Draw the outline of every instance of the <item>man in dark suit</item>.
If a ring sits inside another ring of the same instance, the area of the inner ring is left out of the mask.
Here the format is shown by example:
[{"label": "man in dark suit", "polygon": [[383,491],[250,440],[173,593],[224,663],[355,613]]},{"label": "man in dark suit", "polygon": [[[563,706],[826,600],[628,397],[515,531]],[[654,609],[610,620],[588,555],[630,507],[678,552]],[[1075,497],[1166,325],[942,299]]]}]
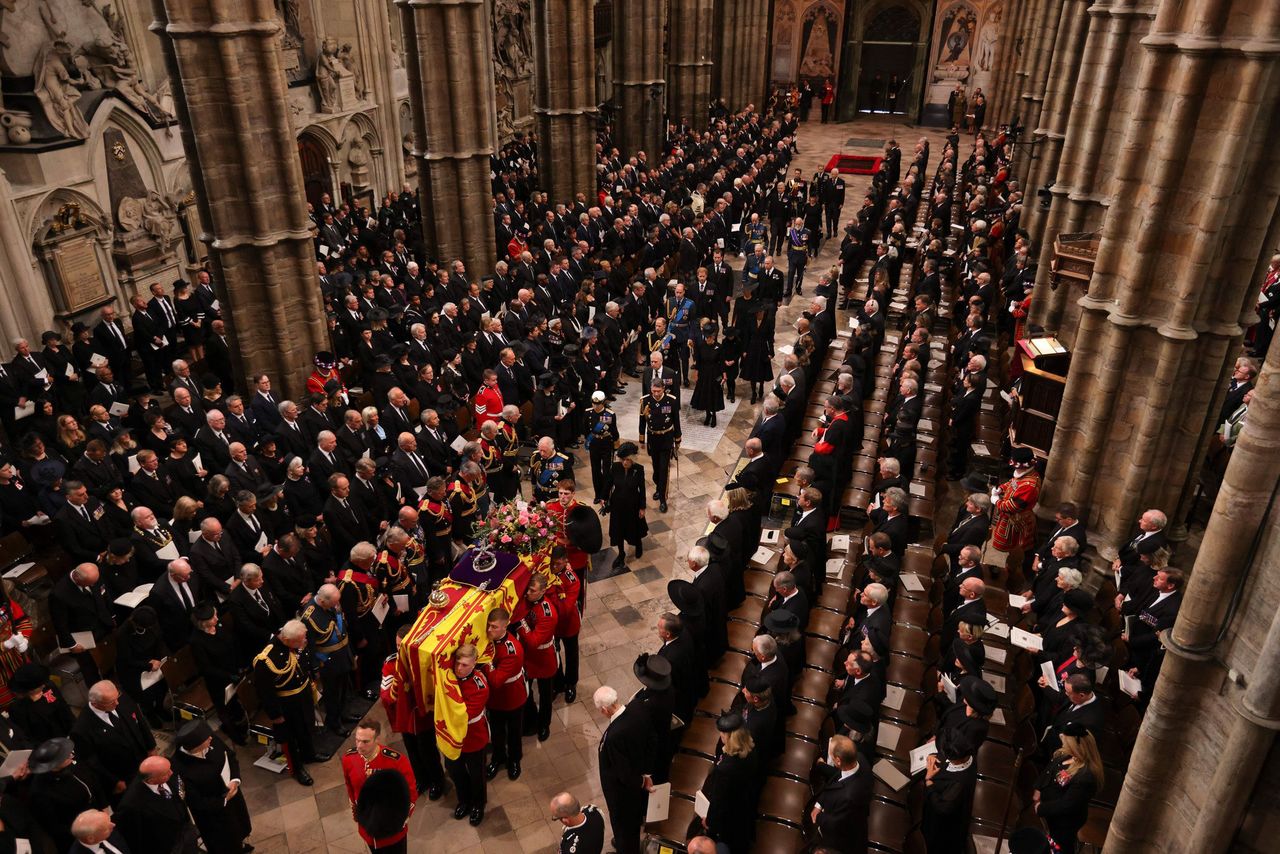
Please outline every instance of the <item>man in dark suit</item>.
[{"label": "man in dark suit", "polygon": [[945,616],[940,636],[941,649],[949,649],[957,636],[959,624],[963,622],[973,625],[985,626],[987,621],[987,613],[984,600],[985,584],[980,578],[968,578],[957,587],[961,603]]},{"label": "man in dark suit", "polygon": [[261,487],[269,484],[269,480],[258,460],[249,454],[246,445],[239,441],[229,444],[230,461],[223,471],[231,483],[233,493],[244,491],[256,492]]},{"label": "man in dark suit", "polygon": [[163,332],[147,310],[147,301],[140,295],[136,295],[131,299],[132,313],[133,346],[138,353],[146,374],[148,386],[153,394],[163,393],[163,374],[168,367],[165,363],[166,353],[169,342],[163,337]]},{"label": "man in dark suit", "polygon": [[117,829],[109,814],[105,810],[91,809],[78,814],[70,824],[70,834],[75,840],[68,850],[70,854],[105,854],[105,852],[118,852],[118,854],[131,854],[132,850],[122,832]]},{"label": "man in dark suit", "polygon": [[193,438],[206,424],[205,414],[187,389],[183,388],[176,388],[173,393],[174,404],[164,410],[165,419],[174,430],[189,438]]},{"label": "man in dark suit", "polygon": [[112,682],[104,680],[91,684],[88,693],[88,705],[72,726],[71,737],[76,747],[76,758],[94,770],[113,799],[123,793],[139,765],[156,747],[155,740],[145,718],[132,699],[120,692]]},{"label": "man in dark suit", "polygon": [[883,494],[880,508],[873,510],[868,514],[873,526],[873,533],[885,533],[890,539],[892,551],[899,556],[904,554],[909,538],[908,519],[906,515],[907,503],[907,495],[905,490],[900,488],[891,488]]},{"label": "man in dark suit", "polygon": [[1056,528],[1036,551],[1032,569],[1038,572],[1041,562],[1049,559],[1055,542],[1060,537],[1071,537],[1076,540],[1078,547],[1077,552],[1081,553],[1087,548],[1087,527],[1079,517],[1079,511],[1075,503],[1065,502],[1057,507],[1054,513]]},{"label": "man in dark suit", "polygon": [[161,633],[169,650],[177,650],[185,646],[192,632],[192,614],[200,603],[209,598],[187,559],[180,558],[171,562],[166,573],[155,581],[145,602],[156,610],[160,623]]},{"label": "man in dark suit", "polygon": [[219,378],[224,393],[230,394],[235,387],[234,374],[229,343],[226,337],[225,325],[223,321],[215,319],[210,324],[209,334],[205,339],[205,366],[207,370]]},{"label": "man in dark suit", "polygon": [[280,401],[272,391],[270,377],[265,374],[261,374],[254,378],[255,388],[248,407],[257,421],[264,429],[274,432],[282,420],[278,408]]},{"label": "man in dark suit", "polygon": [[284,401],[280,406],[279,416],[281,420],[273,432],[276,436],[278,448],[286,458],[290,456],[299,456],[305,459],[309,454],[313,444],[308,438],[305,430],[299,421],[299,412],[296,404],[291,401]]},{"label": "man in dark suit", "polygon": [[1254,388],[1254,380],[1258,371],[1254,363],[1248,358],[1243,357],[1237,358],[1231,377],[1217,423],[1221,424],[1229,418],[1242,404],[1245,395]]},{"label": "man in dark suit", "polygon": [[327,481],[333,473],[341,473],[350,477],[353,472],[351,462],[338,446],[337,436],[333,431],[325,429],[317,435],[316,446],[312,451],[308,460],[308,468],[312,477],[319,481]]},{"label": "man in dark suit", "polygon": [[127,389],[131,381],[130,360],[130,345],[122,322],[117,318],[115,306],[105,306],[100,311],[100,322],[94,327],[93,340],[95,352],[107,359],[116,380]]},{"label": "man in dark suit", "polygon": [[783,459],[784,442],[787,431],[787,427],[784,416],[779,413],[779,401],[774,395],[768,395],[763,402],[761,417],[752,430],[749,439],[758,439],[765,454],[775,459]]},{"label": "man in dark suit", "polygon": [[198,834],[189,814],[185,784],[172,770],[169,760],[159,756],[151,756],[139,762],[137,773],[128,787],[115,813],[116,820],[126,839],[137,849],[174,854],[195,854],[199,851]]},{"label": "man in dark suit", "polygon": [[1107,706],[1095,694],[1093,681],[1087,673],[1076,672],[1062,680],[1061,694],[1050,686],[1046,688],[1046,698],[1055,703],[1058,710],[1053,714],[1051,724],[1043,731],[1039,751],[1041,757],[1050,757],[1061,746],[1060,735],[1066,727],[1072,724],[1079,724],[1096,736],[1101,733],[1107,719]]},{"label": "man in dark suit", "polygon": [[718,566],[710,565],[710,555],[706,547],[694,546],[689,551],[686,561],[688,569],[693,573],[693,585],[703,601],[703,625],[705,634],[702,642],[705,664],[709,667],[718,661],[728,647],[727,628],[727,606],[724,578]]},{"label": "man in dark suit", "polygon": [[70,650],[75,657],[86,682],[98,681],[99,672],[93,656],[73,638],[73,633],[90,632],[97,643],[114,632],[116,622],[97,566],[93,562],[82,563],[65,576],[55,582],[49,598],[50,615],[59,648]]},{"label": "man in dark suit", "polygon": [[613,688],[603,685],[593,696],[595,708],[607,721],[598,746],[600,780],[609,815],[616,854],[639,854],[641,829],[647,805],[647,792],[654,787],[649,765],[657,748],[652,727],[642,709],[622,704]]},{"label": "man in dark suit", "polygon": [[104,365],[96,369],[95,375],[98,381],[90,390],[88,394],[88,404],[93,405],[100,405],[109,411],[112,405],[119,403],[128,403],[128,387],[117,379],[117,375],[113,368],[108,365]]},{"label": "man in dark suit", "polygon": [[136,454],[139,467],[130,480],[127,489],[130,496],[137,505],[151,508],[157,513],[166,518],[172,518],[174,505],[181,494],[179,486],[168,472],[160,467],[160,458],[150,449],[143,449]]},{"label": "man in dark suit", "polygon": [[241,443],[251,450],[257,446],[260,433],[259,425],[254,414],[246,408],[244,399],[237,395],[229,395],[224,401],[226,420],[226,432],[233,440]]},{"label": "man in dark suit", "polygon": [[830,740],[829,751],[837,776],[819,791],[810,813],[810,818],[817,831],[821,845],[834,851],[861,854],[867,850],[867,822],[874,781],[869,762],[859,760],[854,742],[847,737],[836,735]]},{"label": "man in dark suit", "polygon": [[413,434],[409,432],[399,434],[397,442],[398,448],[391,456],[391,469],[392,477],[399,486],[405,501],[420,498],[431,475],[425,459],[418,453],[417,442]]},{"label": "man in dark suit", "polygon": [[333,424],[330,420],[328,412],[328,398],[323,394],[312,394],[307,397],[308,406],[299,413],[298,420],[308,441],[308,452],[314,447],[320,433],[332,429]]},{"label": "man in dark suit", "polygon": [[[244,490],[235,494],[236,510],[228,519],[226,526],[226,534],[235,545],[239,553],[246,561],[259,559],[267,545],[275,539],[273,531],[264,524],[263,515],[258,513],[258,494]],[[268,486],[260,492],[269,494],[272,488]]]},{"label": "man in dark suit", "polygon": [[[240,582],[231,592],[226,599],[227,612],[232,616],[236,632],[237,650],[241,665],[248,665],[252,658],[266,646],[285,621],[286,614],[278,598],[264,583],[264,570],[253,566],[247,566],[238,571]],[[294,607],[288,609],[287,617],[292,617],[298,608]]]},{"label": "man in dark suit", "polygon": [[1167,538],[1164,530],[1168,519],[1162,511],[1151,509],[1144,512],[1140,518],[1138,533],[1120,549],[1117,557],[1113,563],[1113,569],[1119,571],[1124,567],[1139,563],[1141,555],[1150,555],[1167,544]]},{"label": "man in dark suit", "polygon": [[194,444],[201,454],[206,470],[216,472],[224,471],[231,461],[230,450],[231,437],[228,433],[225,415],[219,410],[214,409],[209,411],[205,417],[206,423],[195,435]]},{"label": "man in dark suit", "polygon": [[807,626],[810,613],[810,606],[807,592],[798,588],[795,577],[790,571],[780,570],[775,574],[773,581],[773,591],[766,602],[761,616],[777,611],[788,611],[795,615],[800,632],[803,632]]},{"label": "man in dark suit", "polygon": [[828,520],[821,491],[817,487],[809,486],[801,490],[797,500],[797,508],[793,526],[784,532],[789,539],[794,534],[800,537],[808,549],[808,558],[813,588],[810,592],[815,597],[822,594],[825,579],[826,563],[828,555],[826,535]]},{"label": "man in dark suit", "polygon": [[859,594],[857,606],[853,620],[853,630],[850,638],[846,639],[846,646],[855,649],[860,648],[864,639],[869,642],[874,652],[884,658],[888,655],[890,634],[892,626],[892,611],[886,606],[889,596],[889,589],[880,583],[868,583]]},{"label": "man in dark suit", "polygon": [[[873,721],[886,694],[885,683],[876,670],[874,657],[869,653],[860,650],[848,653],[843,664],[845,676],[835,681],[834,686],[839,693],[832,709],[832,716],[837,722],[837,727],[843,726],[849,728],[854,717],[866,717],[854,714],[854,704],[864,703],[872,710],[871,716]],[[847,729],[839,731],[847,735]]]},{"label": "man in dark suit", "polygon": [[192,375],[190,364],[184,360],[178,359],[172,362],[173,378],[169,386],[170,393],[183,389],[190,394],[192,400],[199,404],[204,394],[204,385]]},{"label": "man in dark suit", "polygon": [[1170,567],[1156,571],[1151,586],[1157,595],[1132,618],[1126,617],[1126,638],[1129,648],[1129,660],[1127,664],[1130,675],[1141,680],[1143,697],[1149,699],[1154,688],[1156,678],[1163,660],[1164,649],[1158,633],[1173,628],[1182,601],[1185,576],[1181,570]]},{"label": "man in dark suit", "polygon": [[691,721],[696,704],[700,696],[698,666],[692,638],[686,631],[683,621],[675,613],[664,613],[658,619],[657,632],[662,645],[658,653],[670,663],[672,686],[674,696],[673,713],[687,724]]},{"label": "man in dark suit", "polygon": [[442,425],[439,415],[433,410],[425,410],[423,424],[414,431],[418,454],[427,465],[429,473],[434,476],[445,476],[451,463],[456,456],[450,446],[451,438]]},{"label": "man in dark suit", "polygon": [[54,516],[61,547],[78,563],[96,563],[106,549],[109,540],[103,522],[104,511],[101,502],[90,496],[85,483],[67,479],[63,483],[63,492],[67,502]]},{"label": "man in dark suit", "polygon": [[334,557],[340,562],[346,562],[352,546],[361,541],[372,541],[374,537],[370,520],[360,513],[358,506],[351,501],[350,481],[345,475],[334,474],[328,482],[330,495],[324,506],[323,517],[330,534],[330,543]]},{"label": "man in dark suit", "polygon": [[750,489],[753,496],[752,504],[754,513],[761,518],[767,515],[772,498],[776,467],[776,461],[764,454],[762,442],[758,439],[747,439],[744,445],[744,454],[748,461],[735,478],[735,485]]},{"label": "man in dark suit", "polygon": [[[981,548],[976,545],[965,545],[957,554],[953,568],[945,580],[942,602],[943,613],[951,613],[960,603],[960,585],[969,578],[983,579],[983,571],[981,563]],[[1035,598],[1039,599],[1039,593]]]},{"label": "man in dark suit", "polygon": [[960,552],[966,546],[976,546],[980,548],[986,541],[990,525],[990,497],[983,493],[974,493],[969,495],[965,502],[957,511],[956,519],[951,528],[944,543],[938,548],[938,552],[949,557],[953,575],[958,569]]},{"label": "man in dark suit", "polygon": [[752,641],[752,653],[748,658],[742,674],[742,680],[744,684],[754,678],[760,678],[769,686],[771,694],[778,707],[778,715],[775,721],[774,741],[780,744],[785,736],[785,719],[796,711],[791,696],[792,676],[786,661],[779,653],[777,641],[770,634],[756,636]]},{"label": "man in dark suit", "polygon": [[238,578],[243,561],[235,543],[225,536],[222,524],[213,516],[202,521],[200,527],[200,537],[191,545],[188,559],[203,589],[215,591],[225,597],[232,591],[234,580]]}]

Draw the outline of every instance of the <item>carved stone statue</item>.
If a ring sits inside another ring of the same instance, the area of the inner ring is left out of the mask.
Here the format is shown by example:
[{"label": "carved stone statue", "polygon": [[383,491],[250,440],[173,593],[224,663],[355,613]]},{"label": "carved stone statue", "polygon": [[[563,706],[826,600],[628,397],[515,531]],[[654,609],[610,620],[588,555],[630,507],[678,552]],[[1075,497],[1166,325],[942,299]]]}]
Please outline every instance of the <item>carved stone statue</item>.
[{"label": "carved stone statue", "polygon": [[347,159],[351,172],[351,178],[352,184],[358,187],[364,187],[368,185],[368,173],[369,153],[363,140],[357,137],[350,141]]},{"label": "carved stone statue", "polygon": [[350,43],[344,43],[337,55],[344,68],[348,71],[354,81],[356,94],[363,98],[367,92],[364,83],[362,69],[354,54],[354,49]]},{"label": "carved stone statue", "polygon": [[47,42],[40,50],[35,61],[35,92],[51,125],[64,136],[77,139],[88,138],[89,128],[77,104],[80,92],[66,66],[66,62],[70,55],[70,46],[64,41]]},{"label": "carved stone statue", "polygon": [[342,80],[352,76],[352,72],[348,70],[339,57],[339,48],[336,39],[330,37],[323,40],[321,53],[317,56],[315,78],[322,112],[331,113],[339,111],[342,107],[340,96],[340,85]]},{"label": "carved stone statue", "polygon": [[122,198],[117,210],[117,220],[120,230],[126,234],[142,227],[144,203],[142,199],[127,196]]},{"label": "carved stone statue", "polygon": [[492,15],[493,47],[493,61],[497,108],[497,128],[500,139],[510,138],[514,133],[516,100],[515,83],[530,78],[533,72],[533,58],[529,19],[529,0],[495,0]]},{"label": "carved stone statue", "polygon": [[177,226],[176,221],[177,212],[173,204],[154,190],[149,192],[148,197],[143,204],[142,217],[143,228],[164,247],[172,240]]}]

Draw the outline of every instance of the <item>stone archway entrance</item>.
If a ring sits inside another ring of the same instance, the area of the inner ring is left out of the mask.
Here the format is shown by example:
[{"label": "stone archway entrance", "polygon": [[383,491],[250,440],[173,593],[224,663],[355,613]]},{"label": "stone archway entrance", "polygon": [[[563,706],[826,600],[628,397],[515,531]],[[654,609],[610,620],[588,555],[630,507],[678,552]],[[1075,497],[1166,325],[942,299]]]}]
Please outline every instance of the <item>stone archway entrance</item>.
[{"label": "stone archway entrance", "polygon": [[915,106],[908,103],[910,92],[920,90],[911,78],[916,69],[917,43],[920,35],[921,21],[915,12],[905,5],[893,5],[882,9],[870,18],[863,34],[857,91],[857,111],[900,114],[914,111]]},{"label": "stone archway entrance", "polygon": [[327,151],[323,144],[309,134],[303,133],[298,138],[298,150],[303,175],[306,199],[313,207],[320,208],[322,194],[328,193],[334,199]]}]

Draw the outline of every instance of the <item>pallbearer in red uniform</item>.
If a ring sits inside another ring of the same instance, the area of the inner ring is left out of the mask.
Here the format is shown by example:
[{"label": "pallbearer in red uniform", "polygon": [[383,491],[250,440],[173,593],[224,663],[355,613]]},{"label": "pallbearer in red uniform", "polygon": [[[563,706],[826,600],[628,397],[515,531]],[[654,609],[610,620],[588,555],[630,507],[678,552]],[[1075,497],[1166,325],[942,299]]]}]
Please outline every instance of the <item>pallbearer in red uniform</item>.
[{"label": "pallbearer in red uniform", "polygon": [[[410,816],[416,801],[418,792],[413,771],[409,762],[404,755],[379,743],[381,732],[381,722],[366,718],[359,723],[355,730],[355,746],[342,757],[342,771],[353,816],[356,817],[356,805],[363,785],[374,772],[381,770],[390,770],[402,775],[407,785],[410,801]],[[407,850],[407,823],[396,832],[378,839],[357,821],[359,834],[372,851],[403,852]]]},{"label": "pallbearer in red uniform", "polygon": [[569,565],[580,573],[584,573],[590,562],[590,556],[569,542],[563,526],[571,510],[578,505],[576,498],[576,482],[570,478],[562,478],[557,485],[558,500],[547,503],[546,508],[549,513],[559,519],[562,525],[556,536],[557,545],[566,548]]},{"label": "pallbearer in red uniform", "polygon": [[493,779],[502,765],[506,765],[509,779],[515,780],[521,775],[523,713],[528,694],[525,678],[523,645],[509,630],[510,613],[503,608],[495,608],[487,618],[487,635],[493,646],[493,659],[485,668],[490,686],[488,707],[491,737],[494,747],[491,760],[485,770],[486,779]]},{"label": "pallbearer in red uniform", "polygon": [[419,585],[419,595],[423,600],[430,592],[430,586],[447,575],[452,565],[452,512],[447,500],[448,484],[444,478],[436,476],[429,479],[426,485],[426,494],[419,506],[419,518],[423,529],[428,567],[426,590]]},{"label": "pallbearer in red uniform", "polygon": [[411,624],[407,623],[397,631],[397,646],[384,662],[380,690],[380,699],[393,732],[401,734],[409,761],[413,770],[419,793],[425,791],[431,801],[442,798],[444,787],[444,773],[434,733],[432,716],[419,708],[408,674],[401,672],[398,646],[411,629]]},{"label": "pallbearer in red uniform", "polygon": [[557,612],[556,642],[562,656],[556,676],[556,689],[564,691],[566,703],[572,704],[576,698],[576,689],[579,673],[579,655],[578,640],[581,628],[581,617],[579,606],[580,595],[585,585],[580,576],[571,566],[564,547],[555,547],[551,554],[552,570],[558,580],[550,587],[548,595],[553,598]]},{"label": "pallbearer in red uniform", "polygon": [[540,742],[548,738],[554,692],[553,681],[558,665],[553,639],[559,616],[552,601],[546,594],[548,583],[543,575],[536,573],[531,577],[525,593],[527,612],[516,626],[516,633],[524,648],[526,674],[537,683],[537,702],[530,694],[524,713],[524,727],[527,734],[537,733]]},{"label": "pallbearer in red uniform", "polygon": [[477,426],[481,426],[490,421],[498,420],[502,417],[503,403],[502,395],[498,387],[497,374],[493,369],[486,369],[483,374],[483,384],[476,394],[474,402],[475,418]]},{"label": "pallbearer in red uniform", "polygon": [[992,489],[991,496],[993,506],[992,545],[997,549],[1011,554],[1013,560],[1020,560],[1023,554],[1031,554],[1034,547],[1036,524],[1034,509],[1038,500],[1041,482],[1032,450],[1027,447],[1013,447],[1011,454],[1011,461],[1014,469],[1012,478]]},{"label": "pallbearer in red uniform", "polygon": [[486,711],[490,688],[484,674],[475,668],[479,652],[473,644],[462,644],[454,654],[454,672],[457,677],[468,717],[468,726],[458,759],[446,760],[446,767],[457,791],[458,803],[452,816],[457,820],[470,815],[469,823],[475,827],[483,821],[486,799],[486,782],[484,774],[484,752],[490,741],[489,727]]}]

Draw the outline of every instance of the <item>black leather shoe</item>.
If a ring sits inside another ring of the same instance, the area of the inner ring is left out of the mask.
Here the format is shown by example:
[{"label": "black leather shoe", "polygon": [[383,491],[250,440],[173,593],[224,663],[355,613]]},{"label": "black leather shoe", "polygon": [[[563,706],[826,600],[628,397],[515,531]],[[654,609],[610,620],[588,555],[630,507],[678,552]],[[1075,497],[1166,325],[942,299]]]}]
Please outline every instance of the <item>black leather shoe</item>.
[{"label": "black leather shoe", "polygon": [[295,771],[293,775],[296,781],[300,783],[301,785],[311,787],[314,783],[312,776],[304,768],[300,768]]},{"label": "black leather shoe", "polygon": [[512,762],[508,764],[507,773],[508,778],[513,781],[519,778],[522,770],[519,762]]},{"label": "black leather shoe", "polygon": [[456,820],[460,820],[468,815],[470,808],[466,805],[460,803],[455,809],[453,813],[453,818]]},{"label": "black leather shoe", "polygon": [[543,728],[538,731],[537,736],[539,742],[544,742],[549,738],[550,734],[549,728]]},{"label": "black leather shoe", "polygon": [[653,500],[659,500],[660,498],[660,492],[656,490],[653,494]]},{"label": "black leather shoe", "polygon": [[484,818],[484,807],[476,807],[470,811],[469,825],[473,826],[477,826],[481,824]]},{"label": "black leather shoe", "polygon": [[242,848],[241,850],[243,854],[250,854],[256,849],[253,845],[246,842],[242,844]]},{"label": "black leather shoe", "polygon": [[576,687],[572,687],[567,689],[566,690],[564,696],[565,702],[568,704],[576,701]]},{"label": "black leather shoe", "polygon": [[497,776],[499,765],[497,762],[489,762],[484,769],[484,773],[487,780],[492,780]]},{"label": "black leather shoe", "polygon": [[661,501],[659,506],[660,512],[664,513],[668,512],[668,506],[666,501]]},{"label": "black leather shoe", "polygon": [[427,791],[427,795],[430,801],[438,801],[443,795],[443,790],[441,786],[430,786]]},{"label": "black leather shoe", "polygon": [[636,545],[635,557],[638,559],[642,557],[643,551],[643,543]]},{"label": "black leather shoe", "polygon": [[619,554],[612,563],[612,566],[616,569],[621,569],[625,564],[625,555]]}]

